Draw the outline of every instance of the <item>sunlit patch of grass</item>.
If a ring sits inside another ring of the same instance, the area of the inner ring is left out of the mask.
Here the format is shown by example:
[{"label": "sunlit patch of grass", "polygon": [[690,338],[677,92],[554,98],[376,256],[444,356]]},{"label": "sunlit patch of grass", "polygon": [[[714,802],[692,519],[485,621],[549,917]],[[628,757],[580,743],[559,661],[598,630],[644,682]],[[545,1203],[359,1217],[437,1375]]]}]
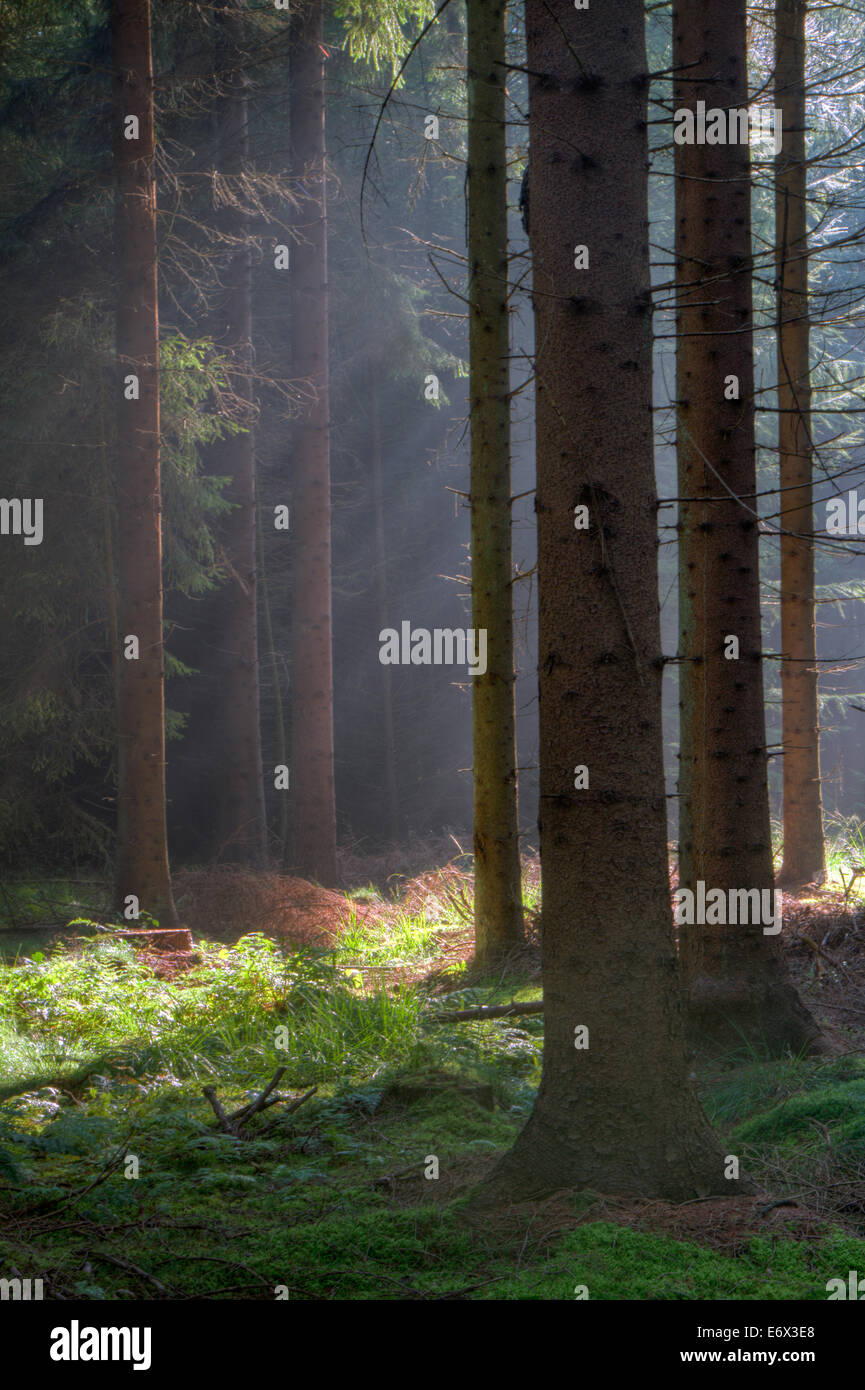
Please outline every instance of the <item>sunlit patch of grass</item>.
[{"label": "sunlit patch of grass", "polygon": [[826,848],[827,872],[827,886],[843,893],[848,900],[862,903],[865,899],[865,824],[857,817],[834,814],[826,818],[827,839]]},{"label": "sunlit patch of grass", "polygon": [[310,950],[283,954],[277,944],[262,936],[249,935],[231,948],[202,944],[203,963],[173,980],[159,980],[128,942],[105,939],[80,945],[76,950],[58,947],[40,961],[27,960],[0,972],[0,1013],[10,1037],[22,1039],[5,1075],[20,1074],[29,1047],[41,1072],[43,1058],[73,1054],[80,1059],[108,1056],[137,1075],[161,1073],[184,1079],[223,1078],[247,1081],[283,1064],[291,1077],[306,1082],[362,1074],[402,1055],[415,1037],[420,1003],[411,989],[365,996],[341,975],[330,958]]},{"label": "sunlit patch of grass", "polygon": [[466,960],[457,960],[448,964],[438,972],[438,978],[442,980],[449,979],[457,980],[460,977],[467,974],[469,969],[469,962]]},{"label": "sunlit patch of grass", "polygon": [[4,1083],[13,1083],[38,1074],[48,1074],[60,1072],[65,1068],[72,1069],[74,1061],[69,1058],[64,1047],[53,1040],[39,1039],[17,1031],[10,1019],[0,1015],[0,1093]]},{"label": "sunlit patch of grass", "polygon": [[351,901],[363,903],[382,903],[385,901],[377,887],[371,883],[366,885],[355,888],[346,892],[345,897]]},{"label": "sunlit patch of grass", "polygon": [[[826,813],[824,817],[825,847],[827,878],[821,889],[843,894],[847,901],[861,905],[865,900],[865,823],[858,816],[845,816],[839,813]],[[783,829],[781,821],[773,818],[772,826],[773,860],[776,873],[780,868],[783,860]]]},{"label": "sunlit patch of grass", "polygon": [[536,912],[540,910],[541,904],[541,891],[539,883],[524,881],[523,888],[523,900],[524,908],[529,911]]},{"label": "sunlit patch of grass", "polygon": [[437,951],[437,938],[442,929],[441,924],[430,922],[425,910],[413,915],[406,912],[394,911],[386,917],[366,920],[353,911],[347,919],[336,948],[336,960],[358,962],[371,966],[395,965],[400,966],[416,964],[433,958]]}]

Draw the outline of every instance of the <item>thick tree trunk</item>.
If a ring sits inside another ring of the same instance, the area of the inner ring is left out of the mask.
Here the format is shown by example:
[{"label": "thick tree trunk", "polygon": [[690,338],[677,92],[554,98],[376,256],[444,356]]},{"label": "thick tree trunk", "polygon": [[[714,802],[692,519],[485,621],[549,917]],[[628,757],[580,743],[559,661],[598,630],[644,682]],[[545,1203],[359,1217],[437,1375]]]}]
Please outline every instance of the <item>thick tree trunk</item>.
[{"label": "thick tree trunk", "polygon": [[[667,873],[665,793],[662,758],[660,629],[656,568],[657,524],[652,431],[652,349],[647,193],[646,69],[643,0],[610,0],[577,12],[570,0],[526,0],[530,94],[531,231],[536,332],[541,816],[545,1043],[541,1086],[531,1119],[477,1198],[480,1203],[538,1196],[563,1187],[595,1186],[603,1191],[682,1200],[744,1189],[725,1180],[723,1156],[690,1086],[682,1028]],[[588,767],[589,787],[575,790],[574,764]],[[576,270],[574,245],[587,247],[590,268]],[[588,507],[589,529],[575,529],[576,506]]]},{"label": "thick tree trunk", "polygon": [[298,202],[290,254],[292,377],[306,382],[313,396],[293,430],[293,612],[291,793],[294,816],[294,866],[306,876],[329,886],[337,881],[334,783],[331,573],[331,495],[330,491],[325,106],[322,0],[311,0],[293,13],[290,23],[290,152],[293,190]]},{"label": "thick tree trunk", "polygon": [[[680,887],[695,892],[699,880],[710,890],[772,890],[773,878],[764,721],[754,429],[749,145],[744,142],[676,144],[677,433],[680,507],[679,520],[680,725],[679,832]],[[758,923],[735,926],[694,925],[681,928],[680,951],[694,1041],[711,1047],[764,1046],[775,1052],[813,1047],[819,1031],[791,985],[778,941]],[[723,110],[747,107],[746,0],[675,0],[674,19],[675,108],[695,110],[698,99]],[[735,650],[727,638],[738,640],[738,659],[727,656]]]},{"label": "thick tree trunk", "polygon": [[[115,899],[118,910],[124,909],[130,896],[137,898],[140,910],[152,914],[165,928],[178,925],[170,884],[166,834],[161,536],[161,517],[155,151],[149,0],[112,0],[110,15],[115,97],[115,154],[118,189],[116,210],[118,405],[117,450],[117,565],[119,588],[118,618],[125,656],[121,659],[118,722],[118,812]],[[129,637],[138,639],[138,659],[127,659]]]},{"label": "thick tree trunk", "polygon": [[781,489],[781,679],[782,689],[783,863],[777,882],[791,888],[826,879],[820,781],[814,575],[810,363],[808,274],[805,63],[806,0],[776,0],[775,73],[775,107],[782,112],[783,144],[775,159],[775,213],[778,297],[777,350],[779,425],[779,485]]},{"label": "thick tree trunk", "polygon": [[[231,360],[231,387],[235,396],[234,413],[247,430],[216,442],[210,450],[209,467],[213,473],[231,479],[223,495],[233,508],[220,526],[228,576],[213,605],[218,678],[215,682],[213,716],[218,765],[214,770],[213,794],[216,800],[216,829],[219,858],[228,862],[260,866],[266,858],[266,820],[262,774],[259,696],[255,468],[255,439],[253,429],[251,259],[246,237],[248,221],[241,209],[231,204],[244,196],[229,183],[229,202],[218,210],[217,222],[230,258],[222,276],[223,292],[217,315],[215,338]],[[231,8],[217,15],[217,62],[221,92],[216,104],[220,172],[229,178],[241,174],[248,152],[246,77],[243,72],[243,7],[239,0],[232,0]]]},{"label": "thick tree trunk", "polygon": [[487,632],[487,672],[473,678],[474,874],[475,957],[483,965],[519,946],[524,938],[517,805],[511,527],[507,181],[505,69],[506,0],[468,0],[468,216],[471,473],[470,489],[471,531],[472,621],[474,629]]}]

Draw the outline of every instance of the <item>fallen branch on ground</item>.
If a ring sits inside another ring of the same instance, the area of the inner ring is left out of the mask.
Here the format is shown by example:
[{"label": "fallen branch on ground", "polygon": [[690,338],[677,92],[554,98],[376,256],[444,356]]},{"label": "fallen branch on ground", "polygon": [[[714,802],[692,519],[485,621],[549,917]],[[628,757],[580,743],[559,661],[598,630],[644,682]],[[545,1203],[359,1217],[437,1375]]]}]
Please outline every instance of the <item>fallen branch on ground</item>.
[{"label": "fallen branch on ground", "polygon": [[227,1114],[219,1100],[213,1086],[204,1086],[202,1091],[212,1107],[217,1118],[218,1128],[223,1132],[237,1138],[243,1137],[243,1130],[253,1116],[277,1104],[285,1104],[286,1108],[275,1122],[259,1132],[259,1137],[283,1121],[286,1115],[292,1114],[318,1090],[314,1087],[303,1095],[291,1101],[282,1096],[270,1097],[287,1068],[281,1067],[276,1072],[264,1090],[250,1102],[231,1114]]},{"label": "fallen branch on ground", "polygon": [[850,976],[845,968],[840,962],[827,952],[809,936],[799,932],[798,939],[804,942],[812,949],[819,961],[820,958],[826,960],[830,965],[841,973],[848,982],[852,983]]},{"label": "fallen branch on ground", "polygon": [[87,1256],[110,1263],[120,1269],[134,1274],[139,1278],[151,1283],[158,1291],[168,1297],[176,1296],[159,1280],[153,1275],[139,1266],[124,1260],[107,1251],[93,1249],[86,1252]]},{"label": "fallen branch on ground", "polygon": [[521,1003],[499,1006],[482,1006],[474,1008],[432,1015],[431,1022],[454,1022],[478,1019],[495,1019],[519,1015],[538,1014],[543,1012],[543,1000],[535,1000]]},{"label": "fallen branch on ground", "polygon": [[28,1220],[46,1211],[53,1210],[77,1201],[103,1183],[124,1163],[129,1151],[129,1144],[135,1130],[130,1130],[129,1134],[116,1151],[107,1161],[93,1180],[83,1187],[61,1197],[39,1202],[26,1212],[23,1219]]}]

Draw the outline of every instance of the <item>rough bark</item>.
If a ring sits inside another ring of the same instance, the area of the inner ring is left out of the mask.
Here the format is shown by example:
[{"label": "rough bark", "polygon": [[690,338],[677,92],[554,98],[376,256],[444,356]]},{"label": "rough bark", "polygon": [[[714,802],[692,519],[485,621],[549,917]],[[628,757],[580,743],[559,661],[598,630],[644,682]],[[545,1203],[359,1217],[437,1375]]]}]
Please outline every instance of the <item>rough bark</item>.
[{"label": "rough bark", "polygon": [[334,782],[331,569],[331,502],[329,420],[325,98],[322,1],[313,0],[293,12],[290,24],[290,156],[294,195],[298,201],[291,247],[290,292],[293,379],[305,382],[311,396],[293,430],[292,480],[293,579],[292,732],[291,793],[294,816],[294,867],[306,877],[330,886],[337,881]]},{"label": "rough bark", "polygon": [[[679,886],[693,891],[702,879],[708,889],[772,889],[773,876],[764,721],[754,429],[749,145],[745,142],[676,144],[677,429],[679,517],[680,731]],[[682,927],[680,953],[694,1041],[714,1049],[750,1045],[778,1052],[813,1047],[819,1031],[791,985],[778,940],[756,925]],[[745,0],[678,0],[674,7],[675,108],[745,108],[747,103]],[[739,659],[725,657],[729,636],[739,639]],[[738,379],[738,399],[733,397],[732,376]]]},{"label": "rough bark", "polygon": [[791,889],[826,877],[820,781],[814,575],[809,309],[808,304],[808,266],[805,65],[805,0],[776,0],[775,71],[775,107],[782,112],[783,144],[775,159],[775,217],[777,257],[777,356],[779,424],[779,485],[781,489],[781,639],[783,826],[783,862],[777,881]]},{"label": "rough bark", "polygon": [[[646,67],[642,0],[613,0],[576,12],[570,0],[527,0],[536,374],[541,812],[539,821],[543,891],[543,972],[545,1035],[542,1081],[533,1115],[476,1200],[480,1205],[534,1197],[568,1186],[678,1200],[744,1189],[725,1180],[723,1157],[691,1088],[682,1027],[667,875],[665,798],[662,757],[660,628],[656,569],[657,524],[652,432],[652,347],[647,196]],[[589,789],[574,789],[574,764],[588,765]],[[588,246],[590,268],[575,270],[574,244]],[[576,530],[574,507],[589,506],[590,530]],[[574,1046],[580,1025],[589,1029],[589,1048]]]},{"label": "rough bark", "polygon": [[246,430],[217,441],[209,452],[208,464],[213,473],[230,478],[223,495],[232,505],[220,532],[227,578],[214,600],[215,660],[219,678],[214,683],[213,718],[218,761],[214,777],[217,847],[221,861],[261,866],[266,857],[266,820],[262,774],[258,668],[255,443],[253,424],[251,262],[246,223],[237,181],[248,155],[247,80],[243,71],[243,3],[235,0],[216,17],[220,93],[216,103],[220,172],[226,179],[227,201],[217,212],[217,228],[225,243],[228,260],[220,278],[222,287],[214,337],[231,362],[232,413]]},{"label": "rough bark", "polygon": [[[115,901],[121,911],[128,895],[136,896],[141,911],[152,914],[166,928],[178,925],[170,883],[166,830],[164,726],[164,672],[162,610],[161,515],[155,152],[149,0],[112,0],[110,16],[115,108],[117,318],[116,325],[118,419],[117,424],[117,538],[118,618],[121,641],[132,635],[139,640],[139,659],[121,659],[118,716],[118,802]],[[138,378],[138,399],[127,399],[123,381],[132,374]],[[138,117],[138,139],[125,139],[126,117]]]},{"label": "rough bark", "polygon": [[484,965],[518,947],[524,938],[517,804],[511,529],[507,178],[505,68],[506,0],[468,0],[468,187],[470,471],[472,625],[487,632],[487,671],[473,679],[474,878],[475,958]]}]

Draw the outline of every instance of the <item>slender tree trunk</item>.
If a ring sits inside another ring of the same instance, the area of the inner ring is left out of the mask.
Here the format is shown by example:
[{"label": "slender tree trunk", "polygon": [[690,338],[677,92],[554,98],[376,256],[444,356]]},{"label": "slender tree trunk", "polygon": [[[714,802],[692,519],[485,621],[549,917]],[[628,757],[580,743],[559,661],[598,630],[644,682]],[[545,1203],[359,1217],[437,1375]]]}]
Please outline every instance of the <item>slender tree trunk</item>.
[{"label": "slender tree trunk", "polygon": [[[376,605],[376,629],[381,632],[388,624],[387,550],[386,545],[382,459],[381,416],[378,382],[383,363],[380,358],[372,361],[368,385],[372,495],[374,520]],[[384,748],[383,753],[385,828],[390,841],[396,846],[401,833],[393,712],[393,687],[392,666],[380,662],[382,724]]]},{"label": "slender tree trunk", "polygon": [[[280,683],[280,673],[274,636],[270,598],[267,575],[259,499],[256,494],[256,531],[259,581],[264,639],[273,687],[273,717],[277,765],[287,766],[287,743],[285,729],[284,709]],[[278,861],[281,866],[285,865],[288,852],[290,819],[287,797],[281,796],[279,806]]]},{"label": "slender tree trunk", "polygon": [[290,25],[290,142],[293,188],[298,204],[290,253],[292,376],[307,383],[314,396],[294,428],[292,529],[294,533],[293,570],[292,748],[291,791],[294,813],[294,863],[302,874],[329,886],[337,881],[334,783],[331,569],[331,495],[330,490],[325,98],[322,0],[310,0],[292,14]]},{"label": "slender tree trunk", "polygon": [[[110,16],[115,98],[115,155],[118,189],[116,208],[118,407],[117,541],[120,633],[125,648],[121,664],[118,741],[118,814],[115,901],[121,911],[131,895],[165,927],[178,924],[170,883],[166,831],[161,541],[161,515],[155,149],[149,0],[112,0]],[[130,637],[138,639],[138,659],[127,659]]]},{"label": "slender tree trunk", "polygon": [[506,117],[506,0],[468,0],[468,216],[471,475],[470,489],[471,533],[472,621],[475,630],[487,633],[487,671],[473,678],[474,874],[475,958],[486,964],[521,945],[524,932],[518,831],[512,583]]},{"label": "slender tree trunk", "polygon": [[[246,216],[235,203],[245,195],[229,182],[229,202],[217,210],[217,222],[230,258],[222,277],[223,294],[218,313],[216,339],[231,360],[235,414],[247,431],[218,440],[210,450],[209,466],[214,473],[231,479],[223,495],[233,508],[222,523],[221,536],[229,576],[213,602],[218,674],[213,711],[218,764],[215,770],[216,828],[221,860],[259,866],[266,859],[266,820],[262,774],[258,669],[255,443],[253,424],[251,265]],[[221,173],[229,178],[241,175],[248,155],[248,108],[243,60],[243,3],[233,0],[217,17],[217,64],[221,89],[216,108]]]},{"label": "slender tree trunk", "polygon": [[[679,871],[681,888],[696,893],[699,880],[710,890],[773,890],[773,876],[764,721],[754,426],[751,278],[750,157],[747,139],[741,142],[676,144],[677,390],[677,439],[680,498],[679,533],[680,710],[681,714]],[[778,939],[756,924],[683,926],[679,945],[695,1042],[711,1047],[765,1046],[774,1051],[812,1047],[819,1031],[791,985]],[[747,107],[746,0],[675,0],[674,15],[675,108],[695,110],[698,99],[723,110]]]},{"label": "slender tree trunk", "polygon": [[100,366],[99,387],[99,452],[103,510],[103,528],[106,574],[106,597],[109,647],[111,655],[112,685],[115,715],[119,709],[120,693],[120,650],[116,570],[114,560],[114,550],[112,516],[112,485],[110,473],[106,435],[105,392],[104,377]]},{"label": "slender tree trunk", "polygon": [[775,107],[782,112],[783,144],[775,159],[775,215],[778,283],[777,352],[779,423],[779,482],[781,490],[781,634],[783,821],[783,864],[777,881],[790,888],[825,879],[825,865],[819,756],[818,705],[815,616],[808,270],[805,65],[806,0],[776,0],[775,71]]},{"label": "slender tree trunk", "polygon": [[[532,1118],[479,1195],[480,1202],[536,1196],[566,1186],[678,1200],[729,1192],[723,1157],[691,1088],[682,1028],[668,884],[662,739],[660,630],[656,567],[657,523],[652,430],[652,347],[647,192],[646,66],[643,0],[609,0],[577,12],[570,0],[526,0],[530,91],[531,235],[536,332],[541,816],[545,1044],[541,1085]],[[574,764],[587,766],[590,786],[575,790]],[[588,507],[589,529],[575,529],[576,506]],[[587,248],[589,267],[575,269],[575,244]]]}]

